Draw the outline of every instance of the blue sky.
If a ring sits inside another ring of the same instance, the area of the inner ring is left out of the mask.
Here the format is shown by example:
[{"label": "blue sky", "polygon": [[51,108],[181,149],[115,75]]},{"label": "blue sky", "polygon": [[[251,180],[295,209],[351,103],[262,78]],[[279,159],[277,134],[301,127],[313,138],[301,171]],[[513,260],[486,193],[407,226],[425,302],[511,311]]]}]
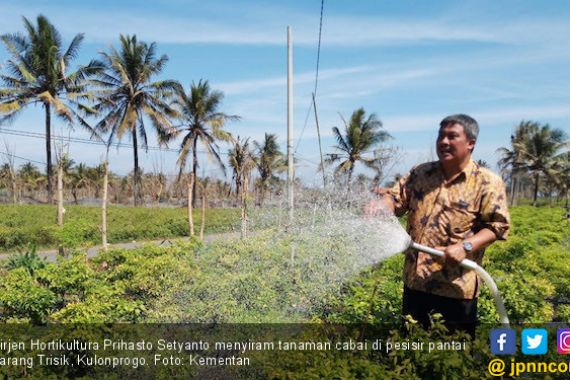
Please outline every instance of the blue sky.
[{"label": "blue sky", "polygon": [[[522,120],[533,120],[570,131],[570,3],[563,1],[538,2],[534,1],[355,1],[325,0],[317,101],[325,154],[333,151],[332,126],[343,126],[339,114],[347,118],[359,107],[376,114],[394,138],[389,144],[400,149],[399,159],[390,172],[407,172],[413,165],[431,159],[439,121],[448,114],[466,113],[478,119],[481,129],[474,158],[487,160],[493,167],[497,161],[496,148],[508,145],[512,128]],[[312,113],[305,124],[314,85],[321,1],[185,1],[181,0],[137,1],[29,1],[24,2],[0,1],[0,34],[23,31],[22,15],[32,20],[40,13],[46,15],[62,34],[66,46],[77,32],[86,34],[77,63],[84,63],[117,42],[119,34],[136,34],[140,40],[158,43],[158,52],[171,58],[161,77],[179,80],[186,87],[202,78],[209,80],[213,88],[224,92],[223,112],[242,116],[241,121],[226,126],[233,134],[260,140],[265,132],[276,133],[284,151],[286,132],[286,26],[292,26],[294,47],[294,123],[298,161],[297,174],[307,183],[315,180],[315,163],[319,161],[314,118]],[[16,155],[46,162],[43,140],[2,135]],[[171,173],[175,172],[176,153],[151,152],[142,156],[142,167],[148,171],[158,168]],[[41,107],[25,111],[9,128],[40,132],[45,128]],[[69,152],[74,161],[95,164],[102,158],[103,148],[71,143]],[[111,151],[111,170],[123,174],[132,169],[132,150]],[[203,157],[201,173],[212,175],[221,173]],[[58,121],[55,130],[68,136],[67,128]],[[0,64],[8,58],[6,51],[0,47]],[[78,129],[72,136],[85,137]]]}]

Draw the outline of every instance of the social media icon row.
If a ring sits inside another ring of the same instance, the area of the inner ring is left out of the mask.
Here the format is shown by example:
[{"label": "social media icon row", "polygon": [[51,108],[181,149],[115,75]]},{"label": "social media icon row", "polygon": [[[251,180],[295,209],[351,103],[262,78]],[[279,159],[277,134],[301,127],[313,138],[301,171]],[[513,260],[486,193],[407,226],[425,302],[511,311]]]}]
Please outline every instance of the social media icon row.
[{"label": "social media icon row", "polygon": [[[521,340],[522,354],[533,355],[539,355],[546,354],[548,350],[548,330],[537,328],[522,329]],[[491,331],[490,340],[490,344],[491,352],[496,355],[510,355],[516,353],[516,332],[511,329],[495,329]],[[557,352],[560,354],[570,354],[570,329],[558,329],[557,334]]]}]

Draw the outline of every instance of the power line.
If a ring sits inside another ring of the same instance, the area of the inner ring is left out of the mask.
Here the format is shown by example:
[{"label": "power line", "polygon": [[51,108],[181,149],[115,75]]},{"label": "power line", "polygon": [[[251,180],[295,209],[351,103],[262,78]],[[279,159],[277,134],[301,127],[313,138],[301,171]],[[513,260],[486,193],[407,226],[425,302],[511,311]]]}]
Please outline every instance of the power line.
[{"label": "power line", "polygon": [[307,125],[311,110],[312,106],[312,100],[311,103],[308,108],[307,111],[304,124],[295,148],[295,152],[296,154],[299,147],[301,141],[306,127]]},{"label": "power line", "polygon": [[319,32],[318,45],[317,54],[316,73],[315,80],[314,93],[315,98],[317,94],[318,76],[319,72],[320,52],[321,46],[322,26],[323,16],[324,4],[324,0],[322,0],[321,3],[320,23],[319,28]]},{"label": "power line", "polygon": [[316,166],[320,166],[320,164],[316,162],[303,157],[298,155],[296,155],[297,160],[298,159],[306,162]]},{"label": "power line", "polygon": [[[71,142],[86,144],[90,145],[107,146],[106,142],[74,137],[64,137],[51,134],[53,140],[54,139],[70,143]],[[41,133],[22,130],[17,130],[2,128],[0,128],[0,133],[5,134],[26,137],[46,139],[46,133]],[[138,148],[148,150],[155,151],[179,153],[178,149],[164,147],[150,146],[144,147],[139,145]],[[132,144],[127,144],[118,142],[110,145],[110,147],[121,148],[127,148],[131,149],[133,148]],[[197,150],[197,153],[206,154],[209,152]],[[222,155],[227,155],[227,152],[218,152]]]},{"label": "power line", "polygon": [[297,151],[299,146],[305,130],[307,125],[311,109],[313,107],[314,99],[317,93],[318,77],[319,70],[320,56],[321,41],[322,31],[322,27],[324,4],[324,0],[322,0],[321,3],[320,19],[319,28],[318,46],[317,51],[317,57],[315,77],[315,82],[313,96],[309,105],[304,124],[295,149],[295,154]]},{"label": "power line", "polygon": [[33,162],[42,165],[46,165],[46,163],[44,162],[37,161],[32,159],[26,158],[12,154],[0,151],[0,153],[9,157],[13,157],[19,159],[30,162]]}]

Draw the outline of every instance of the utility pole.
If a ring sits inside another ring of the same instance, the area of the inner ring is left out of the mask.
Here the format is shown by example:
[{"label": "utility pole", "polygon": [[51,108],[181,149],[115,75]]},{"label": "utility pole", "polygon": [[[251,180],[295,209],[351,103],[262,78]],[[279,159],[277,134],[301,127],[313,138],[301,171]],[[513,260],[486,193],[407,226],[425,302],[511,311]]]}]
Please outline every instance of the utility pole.
[{"label": "utility pole", "polygon": [[291,28],[289,25],[287,28],[287,157],[288,161],[287,184],[288,206],[288,223],[292,225],[294,210],[294,169],[293,146],[293,77],[292,49],[291,32]]}]

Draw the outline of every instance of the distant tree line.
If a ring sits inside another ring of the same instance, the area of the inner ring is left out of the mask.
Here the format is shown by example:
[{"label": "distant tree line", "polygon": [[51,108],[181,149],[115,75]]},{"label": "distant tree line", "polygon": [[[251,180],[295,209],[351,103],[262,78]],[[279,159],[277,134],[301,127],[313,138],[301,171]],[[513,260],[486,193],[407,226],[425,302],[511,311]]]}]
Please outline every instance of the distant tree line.
[{"label": "distant tree line", "polygon": [[[279,175],[287,165],[274,134],[266,134],[262,142],[234,136],[225,129],[227,122],[240,120],[239,115],[230,115],[220,111],[224,93],[211,89],[207,80],[193,81],[187,89],[176,80],[157,80],[168,62],[167,55],[158,56],[156,44],[139,41],[135,35],[120,35],[118,48],[112,47],[88,63],[71,69],[72,62],[77,58],[84,34],[77,34],[65,49],[60,34],[44,15],[39,15],[35,24],[23,17],[25,32],[1,35],[0,39],[10,56],[0,72],[0,125],[12,122],[27,106],[38,104],[43,106],[45,117],[46,174],[30,163],[17,168],[8,154],[0,174],[0,184],[16,203],[26,197],[36,197],[39,202],[44,188],[45,202],[54,203],[54,171],[62,175],[58,191],[77,203],[83,198],[98,198],[107,173],[108,159],[95,167],[77,164],[63,152],[56,152],[57,162],[53,163],[52,117],[58,117],[71,128],[78,126],[89,132],[93,140],[106,143],[108,149],[114,143],[128,137],[132,143],[133,169],[129,175],[122,177],[109,174],[110,201],[124,203],[130,199],[136,205],[158,203],[165,198],[172,200],[191,187],[188,197],[195,207],[200,198],[198,192],[214,192],[207,196],[210,203],[234,193],[236,202],[245,206],[249,192],[255,191],[255,204],[260,205],[276,191],[282,191]],[[522,197],[532,197],[535,205],[539,196],[568,198],[569,188],[568,143],[566,135],[560,130],[534,122],[523,121],[515,130],[509,147],[500,148],[501,159],[499,164],[507,183],[511,203],[515,204]],[[334,152],[324,155],[320,169],[325,178],[325,168],[332,167],[335,180],[344,183],[348,198],[353,191],[355,166],[360,163],[375,173],[373,180],[358,173],[355,184],[377,183],[386,179],[388,162],[393,162],[397,152],[381,145],[391,138],[374,112],[368,116],[362,107],[353,112],[347,122],[343,117],[344,131],[334,126],[333,134],[337,141]],[[176,166],[178,173],[176,180],[168,180],[163,172],[143,173],[139,164],[139,148],[149,150],[148,132],[151,128],[157,133],[159,145],[164,146],[177,138],[181,139]],[[232,183],[198,177],[200,165],[198,152],[203,151],[225,172],[226,168],[221,156],[220,143],[229,144],[228,161],[232,171]],[[255,171],[257,175],[254,183],[249,183]]]},{"label": "distant tree line", "polygon": [[[139,165],[139,148],[148,149],[147,133],[149,126],[158,134],[159,144],[164,145],[178,137],[182,137],[177,164],[179,172],[178,180],[185,178],[185,169],[189,165],[192,175],[192,199],[196,203],[198,186],[213,191],[198,180],[199,159],[198,150],[203,149],[225,171],[218,142],[227,142],[235,147],[228,154],[239,148],[241,142],[224,129],[226,122],[239,119],[238,115],[228,115],[220,111],[223,94],[210,88],[208,81],[204,80],[191,84],[188,92],[175,80],[154,80],[163,70],[168,60],[167,55],[157,56],[155,43],[148,44],[137,40],[136,36],[120,36],[120,48],[113,47],[85,65],[81,65],[74,71],[70,70],[71,63],[77,57],[80,46],[84,38],[83,34],[76,35],[65,50],[59,33],[44,15],[39,15],[36,25],[24,17],[25,33],[6,34],[0,37],[10,56],[0,77],[4,87],[0,88],[0,125],[12,122],[28,105],[41,104],[45,113],[46,163],[45,175],[31,162],[15,169],[13,160],[6,158],[2,171],[2,186],[11,191],[13,200],[24,195],[40,195],[42,187],[46,189],[46,201],[52,204],[54,196],[54,169],[61,166],[65,176],[64,186],[76,203],[83,195],[98,198],[103,177],[103,164],[92,168],[82,164],[75,165],[65,154],[53,165],[52,116],[58,117],[71,127],[79,125],[90,133],[93,140],[104,141],[108,146],[126,136],[131,139],[133,150],[133,171],[126,177],[111,176],[110,186],[117,202],[131,197],[136,207],[146,197],[158,202],[161,198],[176,193],[176,183],[168,183],[163,173],[143,173]],[[263,202],[265,194],[276,181],[276,175],[283,167],[283,159],[274,135],[266,134],[264,142],[254,142],[255,150],[250,152],[252,164],[249,174],[256,167],[260,174],[255,187],[260,189],[259,203]],[[235,191],[239,197],[245,172],[235,177]],[[221,183],[216,187],[227,196],[231,193],[231,185]],[[235,170],[241,163],[233,159],[232,166]]]}]

